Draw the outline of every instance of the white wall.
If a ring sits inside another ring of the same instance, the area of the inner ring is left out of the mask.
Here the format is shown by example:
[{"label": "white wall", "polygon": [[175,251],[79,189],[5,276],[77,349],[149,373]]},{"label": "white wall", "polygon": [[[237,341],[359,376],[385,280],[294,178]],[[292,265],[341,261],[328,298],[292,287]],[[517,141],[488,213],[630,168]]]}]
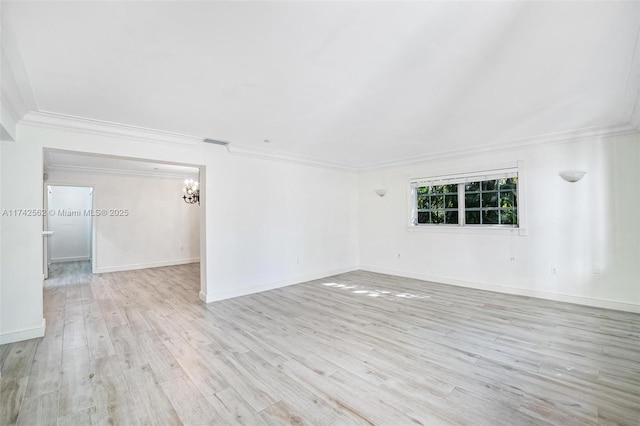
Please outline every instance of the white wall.
[{"label": "white wall", "polygon": [[[200,166],[202,170],[201,239],[201,298],[210,301],[317,278],[357,268],[358,261],[357,214],[358,179],[355,173],[275,161],[232,156],[224,148],[207,144],[185,145],[151,142],[119,136],[111,136],[32,125],[22,122],[17,129],[17,143],[2,142],[1,166],[2,200],[4,209],[43,208],[43,147],[146,159]],[[44,329],[42,315],[42,220],[36,217],[2,217],[1,265],[2,285],[0,292],[0,343],[40,336]],[[8,184],[20,178],[20,185]],[[96,204],[101,196],[96,192]]]},{"label": "white wall", "polygon": [[214,209],[213,222],[216,227],[216,237],[221,243],[216,245],[212,268],[223,283],[233,283],[208,296],[214,300],[305,281],[357,269],[358,260],[357,215],[358,178],[357,174],[281,162],[232,156],[219,166],[214,200],[208,204]]},{"label": "white wall", "polygon": [[[127,215],[111,215],[95,217],[96,243],[95,272],[100,273],[189,263],[199,261],[199,205],[187,205],[182,199],[183,179],[152,176],[121,176],[113,174],[93,174],[57,171],[49,171],[49,182],[79,185],[90,185],[94,187],[95,211],[127,210]],[[58,235],[54,234],[51,239],[54,243]]]},{"label": "white wall", "polygon": [[[43,255],[42,218],[35,216],[1,216],[2,234],[1,244],[2,260],[0,267],[1,278],[0,297],[0,343],[37,337],[42,333],[44,327],[42,299]],[[1,159],[2,209],[26,209],[43,204],[42,179],[42,166],[36,162],[22,159],[33,157],[42,159],[41,150],[38,146],[3,141]],[[20,185],[15,184],[19,179]]]},{"label": "white wall", "polygon": [[48,225],[48,230],[55,233],[44,240],[49,244],[48,251],[50,262],[60,262],[89,260],[91,255],[91,246],[92,222],[90,214],[85,216],[85,212],[90,212],[92,208],[92,189],[87,187],[57,186],[52,186],[47,189],[48,197],[48,210],[56,213],[47,215]]},{"label": "white wall", "polygon": [[[535,148],[430,162],[363,173],[360,178],[359,197],[360,256],[362,269],[418,278],[433,281],[629,310],[640,312],[640,134],[571,142]],[[464,232],[433,228],[415,230],[408,227],[408,179],[417,177],[513,162],[524,160],[524,183],[526,210],[526,235],[520,237],[517,232]],[[558,176],[558,172],[567,169],[587,170],[586,178],[574,184],[567,183]],[[384,198],[378,197],[373,190],[383,187],[389,191]],[[557,267],[558,275],[550,275],[551,266]]]},{"label": "white wall", "polygon": [[[4,305],[3,300],[3,294],[2,287],[3,289],[2,280],[2,260],[3,258],[2,253],[2,249],[4,237],[2,228],[1,223],[1,215],[0,217],[0,308]],[[0,215],[3,211],[3,203],[2,184],[3,180],[2,173],[2,145],[4,144],[0,141]],[[2,329],[2,316],[0,313],[0,334]]]}]

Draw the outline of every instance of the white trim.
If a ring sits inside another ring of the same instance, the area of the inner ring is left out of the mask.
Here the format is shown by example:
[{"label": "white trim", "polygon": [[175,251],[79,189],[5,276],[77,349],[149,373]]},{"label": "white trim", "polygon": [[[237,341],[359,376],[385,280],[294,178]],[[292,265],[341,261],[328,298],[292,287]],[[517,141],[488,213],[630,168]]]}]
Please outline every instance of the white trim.
[{"label": "white trim", "polygon": [[514,150],[531,148],[562,143],[567,143],[601,137],[634,133],[638,131],[634,126],[628,123],[587,128],[540,135],[496,143],[483,145],[473,148],[465,148],[402,159],[362,166],[357,168],[358,171],[363,172],[381,169],[415,164],[432,161],[454,158],[461,158]]},{"label": "white trim", "polygon": [[312,157],[272,150],[241,145],[229,144],[227,148],[230,154],[234,155],[254,158],[267,159],[291,163],[304,164],[304,165],[354,172],[358,170],[358,168],[339,163],[319,159]]},{"label": "white trim", "polygon": [[207,294],[202,291],[200,291],[199,294],[199,299],[205,303],[209,303],[213,301],[208,299]]},{"label": "white trim", "polygon": [[506,177],[517,177],[518,171],[517,164],[511,167],[497,169],[489,168],[479,171],[475,171],[462,173],[433,175],[412,179],[410,183],[413,186],[417,187],[422,186],[455,184],[498,179]]},{"label": "white trim", "polygon": [[517,160],[518,178],[518,183],[517,188],[518,192],[517,197],[518,231],[518,235],[523,236],[527,236],[527,221],[528,217],[527,210],[527,175],[525,167],[525,160]]},{"label": "white trim", "polygon": [[175,145],[189,145],[194,146],[202,141],[203,138],[176,133],[117,123],[48,112],[28,112],[20,123],[26,125],[37,127],[50,128],[64,130],[72,130],[81,133],[104,135],[112,137],[123,138],[129,140],[135,140]]},{"label": "white trim", "polygon": [[415,273],[364,265],[361,265],[359,269],[365,271],[385,274],[449,285],[495,292],[506,294],[516,295],[563,302],[615,310],[629,312],[640,313],[640,304],[633,304],[601,299],[597,299],[565,294],[545,292],[541,291],[519,288],[469,281],[420,273]]},{"label": "white trim", "polygon": [[15,112],[11,106],[9,101],[2,91],[0,91],[0,126],[2,126],[8,135],[12,139],[3,138],[2,141],[16,142],[16,125],[17,121]]},{"label": "white trim", "polygon": [[0,345],[21,341],[43,337],[45,335],[46,325],[46,320],[44,317],[40,326],[8,332],[2,333],[0,335]]},{"label": "white trim", "polygon": [[343,268],[310,274],[273,282],[247,286],[219,292],[211,294],[206,294],[200,292],[200,299],[208,303],[229,299],[275,289],[297,284],[325,278],[336,275],[354,271],[358,269],[356,266]]},{"label": "white trim", "polygon": [[517,168],[511,168],[513,169],[497,170],[488,170],[483,173],[467,173],[463,175],[453,175],[433,177],[427,177],[409,182],[414,187],[434,186],[443,185],[457,185],[462,183],[466,183],[483,181],[517,177]]},{"label": "white trim", "polygon": [[513,227],[505,225],[503,226],[498,225],[494,226],[490,225],[464,225],[464,226],[452,224],[422,224],[420,225],[411,225],[407,226],[407,231],[421,233],[419,232],[440,233],[467,234],[493,235],[516,236],[522,236],[526,235],[526,228]]},{"label": "white trim", "polygon": [[[634,133],[638,130],[632,123],[600,126],[547,134],[465,148],[361,166],[352,166],[308,156],[267,149],[234,144],[232,143],[226,146],[229,153],[233,155],[265,159],[352,172],[362,172],[450,158],[458,158],[548,145],[615,135]],[[103,135],[131,140],[169,144],[194,146],[202,142],[202,138],[193,136],[123,124],[48,112],[32,112],[27,113],[19,123],[31,126],[75,131],[83,133]]]},{"label": "white trim", "polygon": [[517,170],[522,166],[521,161],[510,161],[506,162],[487,164],[471,165],[467,167],[459,167],[443,169],[437,169],[429,171],[423,173],[413,172],[407,176],[408,180],[412,182],[414,181],[445,176],[456,176],[460,175],[469,176],[483,175],[485,173],[497,170]]},{"label": "white trim", "polygon": [[55,258],[51,258],[51,263],[61,263],[77,261],[86,261],[90,260],[91,256],[79,256],[75,257],[71,257]]},{"label": "white trim", "polygon": [[124,265],[104,267],[96,267],[94,273],[105,273],[125,271],[153,268],[171,266],[195,263],[201,262],[199,256],[198,258],[178,259],[174,260],[154,262],[135,264]]}]

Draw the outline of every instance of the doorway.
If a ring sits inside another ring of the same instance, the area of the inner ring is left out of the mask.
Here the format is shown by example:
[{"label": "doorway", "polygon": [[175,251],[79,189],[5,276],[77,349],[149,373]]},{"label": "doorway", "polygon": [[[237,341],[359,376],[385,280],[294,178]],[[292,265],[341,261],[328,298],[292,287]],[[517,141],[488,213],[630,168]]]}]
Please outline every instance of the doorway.
[{"label": "doorway", "polygon": [[46,186],[47,214],[46,218],[45,271],[45,278],[47,279],[62,275],[91,271],[93,259],[93,187],[85,186],[57,185],[51,184]]},{"label": "doorway", "polygon": [[[198,180],[201,195],[205,193],[206,169],[205,165],[158,161],[149,159],[45,148],[43,152],[44,206],[48,211],[48,186],[93,187],[93,210],[95,217],[92,227],[91,256],[91,274],[98,274],[186,264],[193,263],[199,271],[194,275],[194,289],[199,287],[198,298],[207,302],[206,231],[206,198],[201,196],[197,206],[183,203],[184,178]],[[50,232],[46,218],[43,225],[44,252],[49,248],[58,237],[57,233],[47,236]],[[97,212],[104,212],[104,206],[125,214],[105,217]],[[157,232],[165,226],[177,223],[181,225],[171,227],[177,231],[170,234]],[[48,268],[48,256],[44,254],[45,276]],[[49,280],[48,286],[57,284]],[[51,264],[57,266],[56,258]],[[188,218],[183,217],[187,211]]]}]

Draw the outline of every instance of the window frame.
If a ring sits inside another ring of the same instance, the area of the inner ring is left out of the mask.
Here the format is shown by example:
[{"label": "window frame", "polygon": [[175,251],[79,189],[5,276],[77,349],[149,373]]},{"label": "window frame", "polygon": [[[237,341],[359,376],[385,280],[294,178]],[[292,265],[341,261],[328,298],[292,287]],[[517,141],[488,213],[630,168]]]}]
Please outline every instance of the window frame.
[{"label": "window frame", "polygon": [[[407,227],[410,232],[416,231],[465,233],[526,235],[526,209],[524,161],[519,161],[491,166],[467,168],[460,170],[449,170],[408,176],[408,197],[407,212],[408,222]],[[435,224],[431,223],[423,224],[415,224],[413,219],[417,219],[417,202],[416,189],[418,183],[430,183],[434,185],[443,185],[455,180],[466,179],[472,181],[482,181],[500,178],[501,174],[507,175],[515,173],[518,179],[516,197],[517,195],[517,204],[516,209],[518,220],[518,226],[498,224],[466,224],[465,191],[460,191],[460,184],[464,187],[465,183],[458,183],[458,224]]]}]

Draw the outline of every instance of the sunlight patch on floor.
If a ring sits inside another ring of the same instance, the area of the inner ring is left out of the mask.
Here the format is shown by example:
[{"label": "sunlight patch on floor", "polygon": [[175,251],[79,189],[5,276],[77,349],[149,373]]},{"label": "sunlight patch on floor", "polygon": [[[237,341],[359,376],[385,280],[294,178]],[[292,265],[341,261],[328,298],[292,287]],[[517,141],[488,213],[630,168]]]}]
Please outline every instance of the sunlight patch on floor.
[{"label": "sunlight patch on floor", "polygon": [[382,297],[387,296],[387,298],[419,299],[429,298],[431,297],[427,295],[415,294],[403,292],[397,292],[375,288],[369,288],[358,285],[349,285],[334,283],[323,283],[324,286],[350,291],[352,293],[364,295],[371,297]]}]

